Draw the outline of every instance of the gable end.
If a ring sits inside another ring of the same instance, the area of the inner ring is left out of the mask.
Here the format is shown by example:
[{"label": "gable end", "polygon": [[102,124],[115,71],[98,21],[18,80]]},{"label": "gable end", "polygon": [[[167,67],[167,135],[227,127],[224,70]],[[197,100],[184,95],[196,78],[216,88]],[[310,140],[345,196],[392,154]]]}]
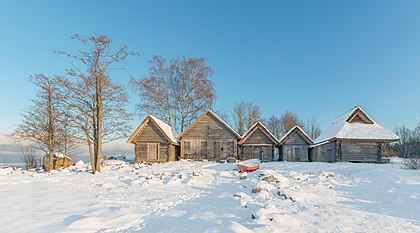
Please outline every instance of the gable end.
[{"label": "gable end", "polygon": [[370,124],[374,124],[373,120],[372,120],[359,108],[358,108],[350,115],[346,121],[349,123],[359,123]]}]

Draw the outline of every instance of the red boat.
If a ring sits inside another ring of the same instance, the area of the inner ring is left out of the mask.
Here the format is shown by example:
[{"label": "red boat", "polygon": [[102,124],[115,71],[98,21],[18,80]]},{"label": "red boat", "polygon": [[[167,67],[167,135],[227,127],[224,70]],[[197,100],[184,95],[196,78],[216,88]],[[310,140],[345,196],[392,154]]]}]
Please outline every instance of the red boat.
[{"label": "red boat", "polygon": [[258,159],[249,159],[251,160],[247,160],[240,162],[239,162],[236,164],[239,170],[243,172],[251,172],[256,170],[259,169],[260,160]]}]

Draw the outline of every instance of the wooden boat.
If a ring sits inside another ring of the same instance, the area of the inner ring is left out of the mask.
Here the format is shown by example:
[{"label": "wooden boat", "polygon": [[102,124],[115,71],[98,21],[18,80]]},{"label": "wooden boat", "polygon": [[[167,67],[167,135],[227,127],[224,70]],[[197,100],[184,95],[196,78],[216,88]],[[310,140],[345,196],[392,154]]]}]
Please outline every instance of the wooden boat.
[{"label": "wooden boat", "polygon": [[256,170],[259,169],[260,160],[258,159],[251,159],[247,160],[244,161],[240,162],[239,162],[236,164],[239,170],[243,172],[251,172]]}]

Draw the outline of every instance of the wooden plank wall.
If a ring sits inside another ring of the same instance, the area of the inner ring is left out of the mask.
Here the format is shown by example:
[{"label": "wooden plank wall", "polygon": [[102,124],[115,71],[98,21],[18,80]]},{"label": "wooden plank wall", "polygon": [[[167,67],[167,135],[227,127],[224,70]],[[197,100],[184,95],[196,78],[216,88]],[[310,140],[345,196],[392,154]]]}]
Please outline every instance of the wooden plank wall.
[{"label": "wooden plank wall", "polygon": [[[247,140],[239,146],[241,147],[239,159],[243,160],[255,158],[261,159],[263,161],[273,161],[275,143],[273,143],[271,139],[265,134],[263,132],[260,128],[257,128],[247,139]],[[258,146],[254,144],[267,144],[267,146],[258,145]],[[262,154],[262,157],[259,156]]]},{"label": "wooden plank wall", "polygon": [[267,135],[263,133],[261,129],[257,128],[247,139],[243,144],[243,145],[250,144],[271,144],[275,145]]},{"label": "wooden plank wall", "polygon": [[168,141],[166,137],[162,133],[153,123],[154,122],[149,122],[136,138],[133,140],[136,142],[166,142]]},{"label": "wooden plank wall", "polygon": [[174,145],[173,145],[166,143],[159,143],[159,153],[158,158],[157,160],[153,159],[150,159],[148,155],[148,142],[139,142],[141,143],[136,143],[135,148],[135,156],[136,154],[135,161],[136,163],[143,162],[161,162],[174,161],[176,160],[175,151]]},{"label": "wooden plank wall", "polygon": [[[283,158],[283,161],[309,161],[309,152],[308,143],[296,132],[294,132],[287,136],[287,137],[283,144],[281,146],[281,154]],[[298,148],[300,152],[300,154],[296,154],[296,148]]]},{"label": "wooden plank wall", "polygon": [[[226,159],[228,157],[234,157],[237,153],[237,138],[212,116],[207,114],[199,121],[194,124],[181,138],[181,157],[199,160],[203,159],[216,160]],[[190,150],[189,152],[185,146],[186,142],[190,143]],[[205,141],[206,148],[201,148]]]},{"label": "wooden plank wall", "polygon": [[[274,146],[256,146],[242,145],[241,148],[241,152],[239,158],[239,159],[244,160],[250,159],[257,158],[265,162],[271,161],[273,160],[274,152]],[[262,153],[262,157],[260,156]]]},{"label": "wooden plank wall", "polygon": [[[135,163],[144,162],[159,162],[174,161],[177,159],[175,146],[171,144],[165,136],[157,127],[153,122],[149,122],[136,138],[134,139],[135,143]],[[157,160],[153,159],[149,159],[148,152],[148,143],[159,143],[159,155]]]},{"label": "wooden plank wall", "polygon": [[309,160],[315,162],[337,162],[335,161],[339,158],[336,157],[336,145],[335,141],[333,142],[327,143],[310,149],[310,156]]}]

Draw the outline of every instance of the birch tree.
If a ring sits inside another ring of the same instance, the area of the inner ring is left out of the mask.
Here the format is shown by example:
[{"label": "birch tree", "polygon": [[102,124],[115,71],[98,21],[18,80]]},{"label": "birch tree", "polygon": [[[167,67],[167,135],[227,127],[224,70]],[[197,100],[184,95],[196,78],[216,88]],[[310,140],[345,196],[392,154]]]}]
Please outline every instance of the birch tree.
[{"label": "birch tree", "polygon": [[128,57],[137,53],[127,51],[127,46],[123,45],[116,50],[112,50],[112,41],[109,37],[102,35],[98,35],[86,37],[76,35],[72,38],[80,42],[86,48],[73,55],[67,52],[59,51],[57,53],[66,55],[78,62],[66,71],[71,78],[60,77],[59,81],[63,88],[63,92],[66,96],[65,100],[70,109],[69,115],[70,119],[69,124],[78,130],[78,136],[85,141],[88,147],[93,173],[100,172],[101,157],[102,153],[102,144],[126,137],[131,130],[129,123],[131,116],[125,109],[128,102],[128,96],[122,85],[113,81],[111,77],[111,71],[120,68],[115,65],[125,62]]},{"label": "birch tree", "polygon": [[211,109],[215,100],[215,92],[210,77],[212,73],[212,69],[207,64],[207,58],[192,58],[178,57],[170,60],[169,63],[162,57],[154,55],[150,61],[150,66],[148,75],[141,79],[131,79],[130,85],[140,98],[140,103],[136,106],[140,112],[145,112],[149,114],[153,114],[164,120],[178,131],[182,131],[189,125],[203,112],[207,109]]}]

